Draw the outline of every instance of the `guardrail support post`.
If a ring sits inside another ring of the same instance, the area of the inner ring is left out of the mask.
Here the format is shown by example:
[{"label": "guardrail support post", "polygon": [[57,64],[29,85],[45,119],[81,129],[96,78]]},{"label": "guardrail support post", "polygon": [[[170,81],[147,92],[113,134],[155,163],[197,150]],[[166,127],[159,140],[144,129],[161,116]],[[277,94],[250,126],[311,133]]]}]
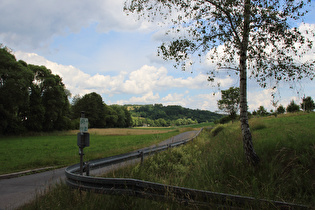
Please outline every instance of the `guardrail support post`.
[{"label": "guardrail support post", "polygon": [[90,162],[84,162],[83,171],[84,172],[86,172],[86,176],[89,176],[90,172]]},{"label": "guardrail support post", "polygon": [[140,154],[141,158],[141,163],[142,165],[144,158],[144,154],[142,150]]}]

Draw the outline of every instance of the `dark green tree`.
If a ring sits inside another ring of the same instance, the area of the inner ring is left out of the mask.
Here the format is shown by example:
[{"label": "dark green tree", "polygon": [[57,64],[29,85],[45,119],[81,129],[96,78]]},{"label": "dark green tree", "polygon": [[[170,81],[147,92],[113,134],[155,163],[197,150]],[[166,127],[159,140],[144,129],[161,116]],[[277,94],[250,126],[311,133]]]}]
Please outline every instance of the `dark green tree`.
[{"label": "dark green tree", "polygon": [[[126,0],[125,5],[125,11],[137,12],[140,16],[168,24],[170,29],[167,34],[175,33],[173,40],[164,42],[157,53],[165,59],[171,59],[184,68],[187,60],[191,61],[196,57],[201,57],[210,54],[207,58],[218,64],[218,69],[234,69],[239,76],[240,86],[240,117],[245,155],[248,161],[253,165],[259,164],[259,158],[254,150],[248,122],[247,101],[247,82],[248,72],[263,87],[267,86],[268,77],[278,81],[295,81],[304,77],[314,78],[314,66],[313,61],[301,62],[296,62],[296,58],[302,57],[306,50],[312,47],[312,42],[296,28],[292,28],[289,23],[299,20],[306,12],[304,8],[311,0],[301,1],[286,0],[280,1],[274,0],[171,0]],[[216,75],[217,70],[211,70],[209,80],[213,81]]]},{"label": "dark green tree", "polygon": [[114,127],[124,128],[129,127],[131,127],[133,123],[130,112],[128,111],[126,107],[120,105],[116,105],[116,104],[114,105],[110,105],[110,106],[114,111],[115,115],[116,113],[117,118],[116,123],[115,121]]},{"label": "dark green tree", "polygon": [[299,105],[294,102],[296,101],[292,100],[288,106],[287,105],[286,111],[291,113],[294,112],[298,112],[300,109]]},{"label": "dark green tree", "polygon": [[[37,107],[30,107],[30,113],[31,121],[29,127],[35,130],[34,123],[41,123],[42,121],[42,128],[44,131],[63,130],[70,128],[70,104],[68,99],[69,93],[66,89],[59,75],[52,74],[51,70],[46,68],[45,66],[29,65],[29,67],[35,75],[33,83],[31,87],[31,98],[38,102]],[[44,117],[42,117],[43,111],[44,109]],[[40,131],[40,127],[37,127],[38,131]],[[38,122],[34,121],[39,120]]]},{"label": "dark green tree", "polygon": [[280,105],[277,109],[277,113],[280,114],[284,114],[285,112],[285,107],[284,109],[283,105]]},{"label": "dark green tree", "polygon": [[105,113],[106,127],[111,128],[113,128],[117,126],[118,118],[117,112],[110,106],[106,105],[105,106]]},{"label": "dark green tree", "polygon": [[45,108],[42,103],[42,97],[41,90],[37,85],[33,84],[31,86],[30,101],[30,105],[29,107],[27,120],[25,123],[28,130],[33,131],[42,131],[43,129],[44,120],[45,114]]},{"label": "dark green tree", "polygon": [[257,111],[257,114],[260,116],[267,116],[268,114],[267,110],[263,107],[265,106],[260,106]]},{"label": "dark green tree", "polygon": [[23,61],[17,61],[15,57],[11,52],[9,48],[0,45],[0,133],[5,134],[17,134],[25,131],[24,123],[27,118],[27,112],[29,105],[29,88],[32,82],[34,76],[32,72],[27,68],[27,64]]},{"label": "dark green tree", "polygon": [[315,104],[313,100],[309,95],[308,97],[304,98],[306,97],[303,98],[301,105],[302,110],[307,111],[313,111],[315,108]]},{"label": "dark green tree", "polygon": [[76,100],[72,107],[72,119],[77,119],[81,117],[81,111],[85,111],[85,117],[88,118],[89,122],[89,127],[94,128],[102,128],[106,127],[105,112],[105,105],[100,95],[94,92],[82,96],[84,97],[81,98]]},{"label": "dark green tree", "polygon": [[115,112],[118,118],[115,126],[116,127],[122,128],[127,127],[126,123],[126,119],[125,112],[122,108],[122,106],[118,105],[111,105],[111,107]]},{"label": "dark green tree", "polygon": [[122,110],[124,111],[125,119],[125,127],[131,127],[133,126],[133,122],[132,119],[131,114],[126,107],[122,106]]},{"label": "dark green tree", "polygon": [[227,90],[221,90],[221,100],[218,100],[217,105],[218,103],[218,108],[229,114],[229,117],[232,121],[236,119],[239,108],[240,96],[239,98],[240,92],[238,87],[231,87]]}]

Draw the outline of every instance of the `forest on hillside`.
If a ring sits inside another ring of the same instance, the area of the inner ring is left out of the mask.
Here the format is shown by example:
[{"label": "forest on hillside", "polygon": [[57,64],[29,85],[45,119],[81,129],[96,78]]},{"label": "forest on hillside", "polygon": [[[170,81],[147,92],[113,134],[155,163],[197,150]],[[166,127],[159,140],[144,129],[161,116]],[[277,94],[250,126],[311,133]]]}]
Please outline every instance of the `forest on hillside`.
[{"label": "forest on hillside", "polygon": [[213,122],[221,118],[222,115],[210,111],[204,110],[184,108],[184,107],[177,105],[172,105],[164,106],[161,104],[151,104],[147,105],[125,105],[131,113],[133,120],[135,126],[140,126],[144,124],[147,124],[155,126],[160,126],[181,125],[194,124],[206,122]]}]

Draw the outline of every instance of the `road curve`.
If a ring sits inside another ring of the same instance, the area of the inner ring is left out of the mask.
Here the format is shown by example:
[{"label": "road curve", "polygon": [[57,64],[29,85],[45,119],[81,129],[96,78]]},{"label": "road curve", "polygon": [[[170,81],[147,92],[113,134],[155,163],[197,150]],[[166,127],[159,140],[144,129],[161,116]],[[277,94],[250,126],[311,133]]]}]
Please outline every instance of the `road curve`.
[{"label": "road curve", "polygon": [[[8,179],[0,179],[0,210],[15,209],[29,202],[35,198],[36,194],[44,192],[51,186],[62,181],[66,179],[64,172],[66,168],[62,168],[54,170],[20,177]],[[186,139],[191,138],[196,135],[199,131],[188,131],[168,139],[158,144],[158,146],[165,145]],[[135,161],[132,160],[122,164],[118,164],[91,171],[91,175],[95,175],[104,173],[112,170],[118,167],[122,167],[125,165]]]}]

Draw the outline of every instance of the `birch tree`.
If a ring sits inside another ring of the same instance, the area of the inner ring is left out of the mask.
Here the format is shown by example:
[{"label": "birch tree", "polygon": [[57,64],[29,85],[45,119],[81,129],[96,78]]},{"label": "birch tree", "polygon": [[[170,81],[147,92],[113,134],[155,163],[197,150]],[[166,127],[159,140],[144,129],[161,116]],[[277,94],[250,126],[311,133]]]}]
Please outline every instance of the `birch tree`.
[{"label": "birch tree", "polygon": [[[141,17],[167,25],[170,29],[165,33],[173,35],[173,39],[163,41],[158,50],[158,54],[167,60],[173,60],[184,69],[187,62],[197,57],[203,58],[205,56],[218,66],[214,69],[209,69],[209,80],[213,81],[220,70],[225,69],[235,71],[239,78],[240,90],[240,118],[244,149],[247,160],[253,165],[257,165],[260,160],[253,147],[252,135],[249,128],[247,112],[247,83],[248,77],[255,78],[262,87],[266,87],[271,79],[276,85],[278,81],[295,81],[304,78],[314,79],[314,61],[310,60],[302,62],[302,57],[312,46],[312,42],[299,29],[296,24],[307,13],[306,9],[311,0],[237,0],[126,0],[124,9],[129,13],[137,13]],[[312,31],[306,31],[310,37],[315,37]]]}]

